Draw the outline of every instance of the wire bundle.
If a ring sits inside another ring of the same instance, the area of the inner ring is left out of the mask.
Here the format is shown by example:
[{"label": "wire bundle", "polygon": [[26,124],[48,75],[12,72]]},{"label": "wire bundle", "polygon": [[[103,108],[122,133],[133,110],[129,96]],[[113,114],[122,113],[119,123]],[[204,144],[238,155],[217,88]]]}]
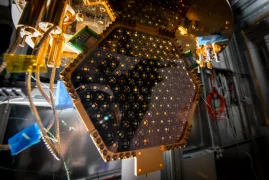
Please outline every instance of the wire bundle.
[{"label": "wire bundle", "polygon": [[[33,100],[31,94],[32,89],[31,88],[31,78],[32,72],[30,72],[26,75],[27,93],[31,108],[39,126],[41,130],[41,136],[48,150],[49,150],[56,160],[60,160],[60,137],[59,122],[58,115],[56,111],[54,106],[53,93],[53,88],[56,71],[56,67],[53,67],[50,80],[50,98],[46,95],[43,89],[40,84],[39,69],[39,67],[37,67],[37,81],[38,87],[41,93],[45,98],[51,105],[53,112],[54,117],[52,121],[49,126],[51,128],[55,121],[56,123],[56,147],[54,146],[50,140],[49,140],[47,132],[42,122],[36,107],[33,102]],[[50,32],[56,27],[54,26],[53,26],[44,33],[44,35],[36,45],[33,52],[34,55],[38,55],[38,54],[44,43],[49,38]]]},{"label": "wire bundle", "polygon": [[[212,91],[208,94],[207,98],[206,103],[207,101],[206,105],[208,112],[210,116],[217,120],[221,120],[223,119],[218,116],[222,115],[225,109],[225,105],[226,106],[224,97],[220,95],[217,91]],[[216,109],[215,110],[211,109],[212,105],[212,98],[215,96],[219,99],[220,103],[220,108]]]},{"label": "wire bundle", "polygon": [[[16,30],[16,38],[11,48],[8,52],[9,53],[14,54],[17,50],[19,46],[20,42],[21,44],[22,39],[21,35],[20,37],[21,27],[17,27],[19,28]],[[4,60],[0,66],[0,73],[5,69],[7,65],[5,61]]]},{"label": "wire bundle", "polygon": [[[218,120],[222,120],[224,119],[218,116],[221,116],[225,110],[226,104],[225,98],[217,91],[220,90],[216,88],[215,83],[216,83],[214,77],[214,72],[212,69],[212,71],[211,78],[210,76],[212,90],[210,92],[207,97],[206,104],[207,110],[210,116],[215,119]],[[212,109],[212,107],[215,107],[211,104],[216,100],[216,97],[220,102],[219,108],[215,109]]]}]

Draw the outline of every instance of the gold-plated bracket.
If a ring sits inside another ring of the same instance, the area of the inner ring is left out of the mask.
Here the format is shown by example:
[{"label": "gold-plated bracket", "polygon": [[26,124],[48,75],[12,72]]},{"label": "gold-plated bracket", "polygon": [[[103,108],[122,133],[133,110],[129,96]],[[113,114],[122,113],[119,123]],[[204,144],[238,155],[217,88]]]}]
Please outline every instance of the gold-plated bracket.
[{"label": "gold-plated bracket", "polygon": [[136,163],[135,170],[135,174],[136,176],[143,175],[143,174],[159,170],[163,169],[163,151],[158,147],[156,148],[150,148],[142,150],[137,152],[137,156],[135,159],[135,165]]},{"label": "gold-plated bracket", "polygon": [[106,10],[106,11],[108,14],[112,22],[116,20],[116,18],[113,11],[110,7],[106,2],[101,0],[101,1],[96,2],[92,2],[88,0],[83,0],[84,4],[87,6],[99,5],[103,5]]}]

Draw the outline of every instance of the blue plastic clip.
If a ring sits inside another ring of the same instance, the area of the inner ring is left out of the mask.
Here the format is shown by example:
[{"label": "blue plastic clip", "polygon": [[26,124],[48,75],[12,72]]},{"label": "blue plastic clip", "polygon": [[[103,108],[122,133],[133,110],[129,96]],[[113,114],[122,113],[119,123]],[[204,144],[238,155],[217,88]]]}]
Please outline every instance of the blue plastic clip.
[{"label": "blue plastic clip", "polygon": [[69,94],[66,89],[63,82],[62,81],[58,81],[57,83],[56,98],[55,102],[55,106],[57,110],[61,110],[71,108],[73,108],[73,103],[69,95]]},{"label": "blue plastic clip", "polygon": [[30,147],[35,144],[39,143],[40,141],[41,136],[41,132],[39,127],[36,123],[32,125],[21,131],[12,137],[8,140],[8,143],[10,147],[11,153],[12,155],[16,155],[22,151]]}]

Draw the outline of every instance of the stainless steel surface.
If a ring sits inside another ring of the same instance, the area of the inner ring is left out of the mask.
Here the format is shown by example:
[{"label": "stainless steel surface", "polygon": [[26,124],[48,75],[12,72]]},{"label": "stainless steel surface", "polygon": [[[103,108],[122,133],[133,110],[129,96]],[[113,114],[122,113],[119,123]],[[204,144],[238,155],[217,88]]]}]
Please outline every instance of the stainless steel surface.
[{"label": "stainless steel surface", "polygon": [[0,6],[3,6],[8,7],[10,4],[9,0],[5,0],[0,2]]},{"label": "stainless steel surface", "polygon": [[183,154],[183,150],[181,149],[176,149],[178,150],[174,150],[168,151],[163,154],[164,156],[164,168],[161,172],[161,175],[162,179],[166,179],[173,180],[182,179],[182,175],[183,171],[182,170]]},{"label": "stainless steel surface", "polygon": [[239,0],[233,4],[233,10],[235,18],[236,23],[237,22],[235,26],[237,28],[239,28],[243,26],[248,26],[246,25],[251,24],[267,16],[269,12],[269,2],[266,0]]},{"label": "stainless steel surface", "polygon": [[182,180],[217,180],[216,168],[215,163],[215,156],[213,152],[209,153],[207,153],[198,155],[190,158],[184,159],[182,163]]},{"label": "stainless steel surface", "polygon": [[[257,84],[256,88],[257,92],[260,92],[260,97],[263,101],[262,103],[267,115],[268,118],[269,116],[269,92],[268,88],[269,84],[269,78],[268,73],[269,65],[268,56],[269,52],[268,49],[269,47],[268,42],[269,32],[268,34],[269,26],[269,18],[267,17],[259,22],[245,29],[244,34],[246,43],[246,47],[247,46],[245,51],[248,56],[248,61],[252,66],[254,80],[255,80]],[[260,36],[258,37],[254,36],[258,33]],[[269,120],[267,124],[269,125]]]},{"label": "stainless steel surface", "polygon": [[4,138],[8,122],[8,120],[10,113],[10,109],[11,111],[10,105],[6,104],[2,104],[2,106],[0,103],[0,114],[1,112],[0,127],[1,131],[0,132],[0,144],[3,144],[4,142]]}]

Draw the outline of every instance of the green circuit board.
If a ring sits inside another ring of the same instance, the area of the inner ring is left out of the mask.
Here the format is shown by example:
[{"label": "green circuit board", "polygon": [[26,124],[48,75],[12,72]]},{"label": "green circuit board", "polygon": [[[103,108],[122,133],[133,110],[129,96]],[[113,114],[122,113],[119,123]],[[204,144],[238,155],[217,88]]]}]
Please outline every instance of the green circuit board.
[{"label": "green circuit board", "polygon": [[100,37],[99,35],[87,26],[86,26],[82,29],[71,38],[67,43],[75,52],[80,53],[87,51],[88,49],[89,48],[97,42]]}]

